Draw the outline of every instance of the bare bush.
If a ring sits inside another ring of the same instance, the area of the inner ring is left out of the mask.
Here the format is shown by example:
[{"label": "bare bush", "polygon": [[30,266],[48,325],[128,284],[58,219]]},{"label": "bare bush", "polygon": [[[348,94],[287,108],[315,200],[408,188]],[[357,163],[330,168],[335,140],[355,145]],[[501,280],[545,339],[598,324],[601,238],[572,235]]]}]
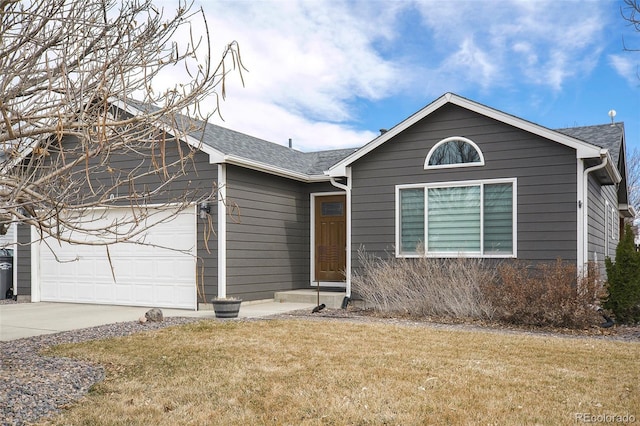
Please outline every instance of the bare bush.
[{"label": "bare bush", "polygon": [[591,264],[589,276],[578,280],[576,266],[559,260],[554,263],[543,263],[531,267],[521,262],[506,262],[497,267],[497,280],[482,287],[484,292],[495,309],[495,319],[509,323],[525,325],[580,328],[591,326],[597,323],[600,317],[597,311],[598,302],[601,296],[602,286],[595,271],[595,267]]},{"label": "bare bush", "polygon": [[482,260],[466,258],[440,259],[424,257],[416,258],[397,258],[390,256],[384,260],[360,250],[359,255],[360,268],[352,278],[352,290],[371,308],[385,314],[406,314],[414,316],[431,316],[464,319],[492,319],[511,324],[540,326],[582,328],[598,324],[601,320],[598,308],[603,289],[594,265],[590,265],[588,277],[577,279],[576,266],[560,260],[531,266],[522,262],[512,261],[501,263],[497,268],[485,266]]},{"label": "bare bush", "polygon": [[489,268],[484,268],[481,260],[468,258],[440,259],[423,257],[417,258],[396,258],[391,256],[385,260],[360,250],[358,256],[361,267],[352,279],[352,289],[366,304],[383,313],[399,313],[418,316],[439,316],[459,318],[492,318],[493,309],[481,292],[482,283],[493,279],[493,273]]}]

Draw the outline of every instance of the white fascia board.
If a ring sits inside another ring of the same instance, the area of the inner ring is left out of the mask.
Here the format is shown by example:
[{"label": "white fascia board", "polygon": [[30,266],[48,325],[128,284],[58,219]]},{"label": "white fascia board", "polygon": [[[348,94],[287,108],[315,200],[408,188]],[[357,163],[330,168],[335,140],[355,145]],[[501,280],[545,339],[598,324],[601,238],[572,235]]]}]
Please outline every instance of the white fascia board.
[{"label": "white fascia board", "polygon": [[0,171],[0,175],[6,174],[12,169],[18,165],[24,159],[30,154],[32,153],[34,147],[34,143],[31,143],[28,147],[21,151],[18,156],[17,156],[12,160],[7,163]]},{"label": "white fascia board", "polygon": [[609,151],[606,149],[602,149],[601,152],[602,155],[606,155],[607,159],[607,164],[605,168],[609,176],[616,184],[622,181],[622,176],[616,166],[615,166]]},{"label": "white fascia board", "polygon": [[447,94],[451,96],[449,102],[480,114],[534,134],[572,148],[576,150],[576,158],[592,158],[599,157],[601,148],[585,142],[565,135],[555,131],[517,117],[477,103],[453,94]]},{"label": "white fascia board", "polygon": [[601,148],[596,146],[562,134],[517,117],[466,99],[452,93],[447,93],[436,100],[363,147],[329,169],[329,175],[333,177],[345,176],[346,168],[355,161],[367,154],[416,123],[448,103],[453,104],[520,129],[572,148],[576,150],[576,158],[595,158],[600,156]]},{"label": "white fascia board", "polygon": [[222,152],[187,134],[184,139],[186,143],[192,147],[201,151],[209,155],[209,164],[216,164],[223,163],[224,155]]},{"label": "white fascia board", "polygon": [[126,102],[118,98],[112,97],[107,102],[111,104],[122,110],[127,112],[133,115],[138,115],[143,114],[141,110]]},{"label": "white fascia board", "polygon": [[[224,154],[221,152],[199,140],[187,134],[182,138],[186,143],[192,147],[202,151],[209,155],[210,159],[210,164],[218,164],[224,162]],[[132,105],[116,99],[111,102],[119,108],[135,116],[143,113],[144,112]],[[157,127],[169,133],[173,134],[172,130],[166,125],[160,122],[154,123]]]},{"label": "white fascia board", "polygon": [[303,173],[295,172],[282,168],[268,164],[233,155],[225,155],[222,162],[258,171],[267,173],[286,178],[308,183],[311,182],[315,182],[330,181],[329,177],[324,175],[308,175]]},{"label": "white fascia board", "polygon": [[389,140],[441,107],[449,101],[446,94],[425,107],[419,111],[370,142],[330,168],[328,172],[329,176],[334,177],[346,177],[347,169],[353,162],[374,150]]}]

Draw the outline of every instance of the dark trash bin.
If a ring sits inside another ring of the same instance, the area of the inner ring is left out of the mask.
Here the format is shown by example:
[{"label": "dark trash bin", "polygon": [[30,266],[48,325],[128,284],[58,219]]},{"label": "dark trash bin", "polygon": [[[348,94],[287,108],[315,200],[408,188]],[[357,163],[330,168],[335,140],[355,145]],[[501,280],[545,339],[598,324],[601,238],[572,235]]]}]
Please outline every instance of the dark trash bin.
[{"label": "dark trash bin", "polygon": [[[7,298],[11,298],[13,295],[13,256],[11,250],[4,249],[0,249],[0,298],[4,299]],[[8,291],[11,290],[11,293]]]}]

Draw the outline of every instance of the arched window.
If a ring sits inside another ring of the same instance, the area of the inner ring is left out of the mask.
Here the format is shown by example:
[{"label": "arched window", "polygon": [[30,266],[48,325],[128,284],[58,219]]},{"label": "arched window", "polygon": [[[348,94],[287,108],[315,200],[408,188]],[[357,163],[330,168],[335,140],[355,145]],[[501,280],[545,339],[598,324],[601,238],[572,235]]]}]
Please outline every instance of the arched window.
[{"label": "arched window", "polygon": [[425,169],[432,168],[446,168],[457,167],[480,166],[484,165],[484,158],[482,153],[476,144],[472,141],[466,138],[457,136],[444,139],[436,144],[429,152],[426,158],[424,166]]}]

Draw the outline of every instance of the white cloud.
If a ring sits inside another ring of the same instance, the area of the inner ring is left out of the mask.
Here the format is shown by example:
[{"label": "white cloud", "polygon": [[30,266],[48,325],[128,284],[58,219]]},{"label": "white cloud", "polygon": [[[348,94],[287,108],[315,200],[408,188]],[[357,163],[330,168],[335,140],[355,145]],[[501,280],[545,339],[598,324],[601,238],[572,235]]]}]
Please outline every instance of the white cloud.
[{"label": "white cloud", "polygon": [[[227,100],[220,105],[225,122],[213,116],[213,123],[285,145],[291,136],[297,149],[308,150],[361,146],[375,136],[374,132],[358,130],[352,127],[358,117],[352,106],[357,99],[378,100],[394,94],[402,79],[402,71],[395,62],[384,58],[374,48],[374,43],[388,43],[398,35],[392,24],[396,9],[388,8],[383,16],[366,2],[357,9],[355,4],[338,2],[254,2],[219,1],[202,3],[213,42],[213,60],[218,60],[215,54],[223,51],[225,45],[234,39],[239,42],[243,63],[249,71],[243,74],[245,85],[241,85],[238,76],[231,74],[227,82]],[[176,79],[176,75],[164,75],[164,80]],[[163,3],[169,11],[169,0]],[[214,107],[213,101],[208,104],[211,111]]]},{"label": "white cloud", "polygon": [[[521,1],[481,2],[451,2],[417,1],[416,6],[423,18],[424,23],[432,30],[439,54],[443,57],[441,70],[459,75],[460,80],[471,86],[481,83],[482,88],[521,84],[527,84],[550,88],[556,91],[561,90],[567,79],[587,74],[593,69],[601,52],[600,47],[603,30],[607,22],[602,18],[605,5],[594,2]],[[461,53],[466,60],[459,60]]]},{"label": "white cloud", "polygon": [[395,64],[382,58],[372,47],[373,41],[390,37],[390,27],[376,24],[364,16],[357,15],[344,4],[337,2],[326,3],[320,2],[254,2],[250,3],[236,2],[215,2],[204,6],[215,37],[219,40],[238,39],[249,71],[246,77],[246,90],[287,108],[315,119],[339,122],[354,119],[348,103],[355,97],[370,99],[379,99],[389,95],[393,76],[398,73]]},{"label": "white cloud", "polygon": [[608,55],[609,64],[612,66],[619,75],[629,82],[629,84],[633,86],[638,86],[640,73],[638,62],[633,60],[634,59],[627,55]]},{"label": "white cloud", "polygon": [[[321,150],[361,146],[375,137],[377,132],[354,129],[344,124],[310,120],[300,115],[294,114],[289,110],[273,103],[261,100],[229,97],[221,106],[223,121],[215,117],[210,122],[265,140],[287,146],[289,138],[293,139],[293,147],[305,152]],[[250,111],[250,117],[246,113]]]},{"label": "white cloud", "polygon": [[499,72],[498,68],[486,51],[476,46],[472,39],[465,39],[462,43],[457,51],[456,51],[444,61],[440,68],[440,72],[447,73],[447,70],[464,70],[467,76],[466,80],[470,83],[475,84],[479,84],[482,88],[486,88],[495,85],[499,76]]},{"label": "white cloud", "polygon": [[[265,139],[285,144],[290,136],[297,148],[304,150],[363,145],[376,135],[377,129],[360,130],[356,128],[361,118],[356,107],[360,100],[377,102],[396,97],[415,97],[427,102],[447,91],[455,92],[509,90],[522,85],[558,93],[568,81],[590,74],[600,56],[602,32],[607,23],[602,10],[610,5],[597,2],[533,1],[467,2],[419,1],[412,2],[328,1],[242,1],[202,2],[214,45],[213,54],[221,52],[225,44],[232,40],[239,41],[243,60],[249,72],[244,75],[246,84],[243,89],[234,75],[228,82],[228,99],[221,107],[225,121],[221,125]],[[623,66],[616,57],[611,60],[613,67]],[[169,9],[174,2],[159,2]]]}]

